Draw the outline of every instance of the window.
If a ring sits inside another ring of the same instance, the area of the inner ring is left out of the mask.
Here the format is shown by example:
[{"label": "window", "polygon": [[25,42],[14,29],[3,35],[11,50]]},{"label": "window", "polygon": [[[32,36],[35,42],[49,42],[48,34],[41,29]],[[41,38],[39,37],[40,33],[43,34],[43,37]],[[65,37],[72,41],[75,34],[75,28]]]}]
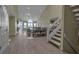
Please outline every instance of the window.
[{"label": "window", "polygon": [[33,27],[33,22],[30,18],[28,22],[28,27]]},{"label": "window", "polygon": [[33,27],[33,23],[32,22],[28,22],[28,27]]},{"label": "window", "polygon": [[18,27],[21,27],[22,26],[22,22],[21,21],[18,23]]},{"label": "window", "polygon": [[37,27],[37,23],[35,21],[34,26],[35,27]]},{"label": "window", "polygon": [[24,28],[27,28],[27,24],[28,23],[24,22]]}]

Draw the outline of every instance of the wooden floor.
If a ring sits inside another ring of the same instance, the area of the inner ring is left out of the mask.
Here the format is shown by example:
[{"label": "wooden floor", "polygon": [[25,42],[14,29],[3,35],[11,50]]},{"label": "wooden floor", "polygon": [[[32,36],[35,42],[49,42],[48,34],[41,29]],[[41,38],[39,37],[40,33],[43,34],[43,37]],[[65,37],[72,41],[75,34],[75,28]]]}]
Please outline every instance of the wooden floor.
[{"label": "wooden floor", "polygon": [[14,38],[12,38],[12,40],[8,47],[6,49],[3,53],[6,54],[61,54],[62,52],[57,48],[51,44],[49,43],[48,42],[46,38],[47,37],[39,37],[32,39],[27,39],[27,36],[24,34],[20,34],[18,35]]}]

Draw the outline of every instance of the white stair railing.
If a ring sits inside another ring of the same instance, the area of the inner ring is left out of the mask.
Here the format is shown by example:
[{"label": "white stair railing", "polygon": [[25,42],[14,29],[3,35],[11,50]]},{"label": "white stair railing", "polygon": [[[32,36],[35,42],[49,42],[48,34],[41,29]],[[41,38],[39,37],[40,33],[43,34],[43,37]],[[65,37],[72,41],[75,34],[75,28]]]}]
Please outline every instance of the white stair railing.
[{"label": "white stair railing", "polygon": [[[55,37],[55,36],[59,30],[60,28],[61,30],[61,19],[56,19],[51,25],[51,27],[50,25],[47,31],[47,37],[48,41],[50,41],[55,44],[59,47],[60,47],[61,43],[61,42],[56,41],[61,39],[61,37]],[[55,38],[53,41],[52,38]],[[60,34],[59,34],[60,36],[62,35]],[[60,30],[60,32],[61,32],[61,31]]]},{"label": "white stair railing", "polygon": [[51,36],[55,35],[58,30],[61,29],[61,24],[59,24],[56,29],[53,30],[53,33],[52,31],[50,35],[53,35]]},{"label": "white stair railing", "polygon": [[[59,19],[55,21],[51,26],[51,27],[48,28],[48,35],[50,38],[51,34],[53,37],[54,33],[55,35],[56,33],[60,28],[61,30],[61,20]],[[54,27],[55,27],[57,28],[54,29],[50,29]],[[50,34],[49,33],[50,30],[52,30]]]},{"label": "white stair railing", "polygon": [[50,29],[50,28],[55,26],[60,23],[60,19],[57,19],[54,23],[50,25],[48,29]]},{"label": "white stair railing", "polygon": [[56,32],[60,29],[61,29],[61,22],[59,21],[57,25],[56,23],[56,28],[53,30],[54,31],[50,33],[53,35],[57,33]]}]

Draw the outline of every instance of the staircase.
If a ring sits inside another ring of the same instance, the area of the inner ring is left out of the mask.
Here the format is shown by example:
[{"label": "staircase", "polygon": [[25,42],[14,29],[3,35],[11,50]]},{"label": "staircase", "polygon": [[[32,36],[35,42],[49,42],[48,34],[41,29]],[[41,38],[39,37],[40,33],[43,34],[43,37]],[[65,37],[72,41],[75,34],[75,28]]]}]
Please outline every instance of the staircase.
[{"label": "staircase", "polygon": [[78,25],[79,23],[79,5],[71,5],[70,7],[76,19]]},{"label": "staircase", "polygon": [[48,41],[54,45],[58,48],[60,49],[61,45],[61,31],[62,33],[61,28],[61,19],[57,18],[57,19],[54,20],[55,19],[51,19],[55,21],[52,22],[54,23],[50,24],[50,25],[47,31],[47,37]]},{"label": "staircase", "polygon": [[[71,10],[73,14],[78,25],[79,25],[79,5],[71,5],[68,7],[72,9]],[[67,44],[71,47],[74,52],[75,53],[79,53],[79,48],[72,43],[74,42],[71,42],[71,41],[67,35],[68,34],[64,33],[65,41],[66,43],[67,41]],[[79,31],[79,27],[77,25],[78,29],[78,33]],[[79,35],[78,34],[78,36],[79,36]]]},{"label": "staircase", "polygon": [[[78,25],[79,25],[79,5],[71,5],[70,7],[76,19]],[[78,27],[78,37],[79,35],[79,26],[76,27]]]},{"label": "staircase", "polygon": [[[63,39],[62,41],[62,34],[61,23],[61,19],[55,19],[52,23],[52,25],[51,23],[47,31],[47,37],[48,41],[55,45],[57,48],[61,49]],[[79,5],[70,5],[72,6],[68,6],[70,7],[73,14],[74,15],[78,25],[79,23]],[[73,42],[70,41],[70,37],[69,39],[66,33],[64,33],[65,35],[64,34],[65,40],[65,41],[73,51],[75,53],[79,53],[79,49],[78,48],[74,46]],[[52,18],[52,20],[53,20],[53,19]],[[78,26],[78,28],[79,28],[79,27]],[[78,30],[78,32],[79,32],[79,31]]]}]

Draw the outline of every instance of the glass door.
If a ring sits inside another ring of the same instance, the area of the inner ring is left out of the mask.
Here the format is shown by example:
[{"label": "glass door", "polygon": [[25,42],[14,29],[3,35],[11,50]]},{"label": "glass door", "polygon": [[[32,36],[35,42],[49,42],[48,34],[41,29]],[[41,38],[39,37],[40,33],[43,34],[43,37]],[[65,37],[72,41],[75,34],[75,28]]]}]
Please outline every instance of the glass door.
[{"label": "glass door", "polygon": [[33,39],[33,21],[31,20],[30,19],[27,23],[27,36],[28,38],[26,39]]},{"label": "glass door", "polygon": [[23,31],[26,31],[27,29],[27,22],[25,20],[23,23]]},{"label": "glass door", "polygon": [[27,27],[27,35],[31,38],[29,39],[33,39],[33,37],[34,31],[33,33],[35,27],[36,29],[37,26],[37,22],[33,21],[31,21],[31,20],[27,22],[28,27],[27,25],[28,29]]},{"label": "glass door", "polygon": [[20,34],[23,30],[23,23],[24,22],[20,21],[18,23],[18,31]]}]

